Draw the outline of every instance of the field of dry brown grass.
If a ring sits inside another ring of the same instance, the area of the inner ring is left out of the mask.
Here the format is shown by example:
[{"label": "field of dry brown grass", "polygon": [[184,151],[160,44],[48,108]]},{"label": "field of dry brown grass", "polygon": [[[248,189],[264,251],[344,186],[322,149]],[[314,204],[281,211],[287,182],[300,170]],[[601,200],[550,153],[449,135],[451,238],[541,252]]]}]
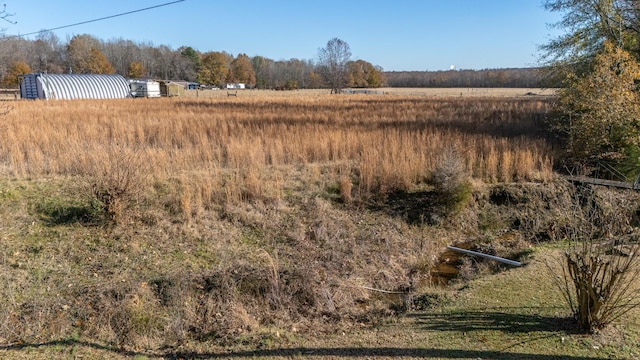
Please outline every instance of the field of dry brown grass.
[{"label": "field of dry brown grass", "polygon": [[[378,94],[405,96],[440,97],[536,97],[548,97],[556,95],[556,89],[548,88],[391,88],[381,88],[369,89]],[[266,96],[292,97],[319,96],[328,94],[330,90],[324,89],[305,89],[286,91],[243,89],[245,90],[224,90],[226,89],[214,90],[207,89],[205,90],[189,90],[185,92],[185,97],[196,98],[225,97],[233,96],[246,97],[262,97]]]},{"label": "field of dry brown grass", "polygon": [[[430,308],[434,287],[432,269],[446,245],[469,241],[500,256],[526,260],[532,243],[556,239],[571,187],[553,176],[553,163],[557,150],[544,125],[555,99],[546,95],[498,96],[427,96],[423,94],[343,95],[297,92],[238,92],[238,97],[55,101],[21,101],[12,103],[12,111],[0,120],[0,239],[2,243],[0,282],[0,355],[48,358],[73,356],[77,350],[122,357],[206,357],[212,347],[242,346],[255,349],[288,346],[327,335],[352,334],[392,322],[412,307]],[[464,279],[505,269],[494,264],[478,261],[464,264]]]},{"label": "field of dry brown grass", "polygon": [[[213,189],[224,189],[226,196],[238,199],[246,195],[279,194],[286,179],[275,169],[312,164],[328,166],[334,176],[350,178],[355,195],[369,196],[373,193],[408,189],[427,178],[440,161],[444,150],[462,159],[472,177],[486,182],[547,179],[552,172],[553,152],[542,131],[552,101],[543,97],[509,97],[427,98],[410,95],[361,95],[332,97],[328,95],[248,96],[199,99],[139,99],[92,101],[18,102],[4,121],[6,128],[0,148],[2,173],[20,178],[48,175],[93,175],[103,171],[110,172],[124,154],[144,168],[143,173],[153,178],[167,178],[186,175],[190,178],[204,177]],[[225,181],[227,176],[234,176],[234,181]]]}]

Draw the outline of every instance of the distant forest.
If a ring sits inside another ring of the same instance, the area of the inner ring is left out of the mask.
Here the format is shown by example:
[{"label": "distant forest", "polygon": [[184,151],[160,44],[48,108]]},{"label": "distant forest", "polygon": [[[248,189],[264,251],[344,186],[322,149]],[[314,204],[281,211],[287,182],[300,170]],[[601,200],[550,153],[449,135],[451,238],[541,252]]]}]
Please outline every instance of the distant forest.
[{"label": "distant forest", "polygon": [[547,87],[558,87],[558,84],[548,79],[548,73],[539,68],[511,68],[505,69],[463,70],[435,71],[401,71],[385,72],[386,85],[390,87],[400,87],[459,88],[457,87],[466,88],[524,88]]}]

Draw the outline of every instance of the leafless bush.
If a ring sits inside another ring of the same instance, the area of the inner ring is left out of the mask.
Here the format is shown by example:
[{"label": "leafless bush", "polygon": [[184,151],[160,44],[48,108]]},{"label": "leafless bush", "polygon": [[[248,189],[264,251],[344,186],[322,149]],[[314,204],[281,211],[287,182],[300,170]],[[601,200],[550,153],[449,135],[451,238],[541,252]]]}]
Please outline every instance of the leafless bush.
[{"label": "leafless bush", "polygon": [[140,149],[127,147],[120,147],[116,145],[94,155],[89,163],[85,165],[84,171],[91,175],[89,179],[89,188],[92,200],[98,209],[104,212],[108,220],[115,222],[121,221],[124,211],[138,196],[143,189],[146,181],[147,168]]},{"label": "leafless bush", "polygon": [[630,215],[625,213],[613,199],[606,198],[591,191],[583,189],[577,193],[574,205],[568,216],[574,220],[570,228],[565,227],[569,248],[563,253],[561,270],[556,270],[550,265],[555,281],[575,318],[580,329],[589,332],[594,332],[603,328],[620,318],[632,309],[640,305],[637,301],[640,291],[637,281],[640,271],[640,250],[638,241],[640,234],[622,234],[628,227]]},{"label": "leafless bush", "polygon": [[464,159],[455,147],[446,147],[438,159],[436,166],[432,172],[431,177],[431,181],[439,198],[439,202],[444,211],[449,212],[454,212],[459,210],[468,199],[471,193],[471,189],[469,181],[469,175],[466,168]]}]

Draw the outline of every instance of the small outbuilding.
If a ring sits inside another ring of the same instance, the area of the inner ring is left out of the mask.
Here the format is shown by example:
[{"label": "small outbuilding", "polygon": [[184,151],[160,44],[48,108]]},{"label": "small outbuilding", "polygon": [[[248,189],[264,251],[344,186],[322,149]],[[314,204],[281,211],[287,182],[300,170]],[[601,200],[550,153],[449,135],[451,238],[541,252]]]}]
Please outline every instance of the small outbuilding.
[{"label": "small outbuilding", "polygon": [[177,84],[181,86],[186,90],[196,90],[200,88],[200,84],[199,83],[182,80],[170,80],[169,82],[173,84]]},{"label": "small outbuilding", "polygon": [[19,76],[20,88],[20,94],[23,99],[113,99],[130,97],[130,86],[128,81],[120,75],[112,74],[51,74],[39,73],[37,74],[27,74]]},{"label": "small outbuilding", "polygon": [[165,97],[171,97],[180,96],[184,95],[185,91],[185,87],[181,84],[177,82],[171,81],[160,81],[159,83],[161,95]]},{"label": "small outbuilding", "polygon": [[130,84],[131,94],[132,97],[139,97],[156,98],[161,97],[160,83],[156,81],[150,80],[130,80]]}]

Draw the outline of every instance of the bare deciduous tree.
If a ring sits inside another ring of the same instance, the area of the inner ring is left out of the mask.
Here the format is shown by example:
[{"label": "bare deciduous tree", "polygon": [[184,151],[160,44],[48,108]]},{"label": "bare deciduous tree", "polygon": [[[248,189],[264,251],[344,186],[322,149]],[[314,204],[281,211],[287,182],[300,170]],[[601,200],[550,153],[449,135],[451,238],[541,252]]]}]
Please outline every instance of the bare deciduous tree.
[{"label": "bare deciduous tree", "polygon": [[120,38],[116,39],[110,40],[103,44],[103,52],[119,74],[126,74],[131,63],[138,61],[142,58],[141,50],[139,46],[131,40],[127,40]]},{"label": "bare deciduous tree", "polygon": [[349,70],[348,65],[351,55],[350,47],[348,43],[338,38],[334,38],[329,40],[324,48],[319,49],[318,57],[319,61],[318,63],[320,72],[326,82],[331,89],[331,93],[340,93],[349,81]]},{"label": "bare deciduous tree", "polygon": [[60,73],[65,72],[64,59],[66,55],[65,50],[65,46],[53,32],[49,31],[41,31],[37,36],[30,49],[31,49],[30,56],[27,61],[31,68],[35,72]]},{"label": "bare deciduous tree", "polygon": [[[1,20],[10,24],[15,24],[15,22],[10,18],[14,16],[14,14],[8,12],[6,8],[6,4],[4,4],[3,3],[2,8],[0,11],[0,20]],[[3,34],[6,29],[3,28],[2,31]]]},{"label": "bare deciduous tree", "polygon": [[[6,9],[6,4],[3,4],[2,9],[1,11],[0,9],[0,19],[11,24],[12,24],[16,23],[10,19],[14,14],[8,13]],[[7,114],[12,108],[10,107],[5,107],[1,109],[0,110],[0,117],[1,117]],[[0,29],[0,35],[4,35],[5,29],[3,28],[4,29]],[[2,126],[0,126],[0,129],[2,129]]]}]

